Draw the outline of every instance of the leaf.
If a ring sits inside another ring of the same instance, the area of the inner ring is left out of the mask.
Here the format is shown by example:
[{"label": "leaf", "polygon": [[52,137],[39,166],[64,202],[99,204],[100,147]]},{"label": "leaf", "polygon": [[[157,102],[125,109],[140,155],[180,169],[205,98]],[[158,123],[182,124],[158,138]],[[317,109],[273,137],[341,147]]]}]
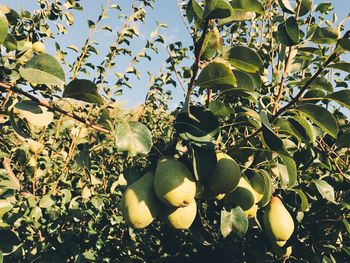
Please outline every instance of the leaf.
[{"label": "leaf", "polygon": [[315,12],[319,11],[320,12],[323,14],[325,13],[329,13],[327,12],[330,11],[334,9],[333,5],[331,5],[333,4],[329,2],[325,2],[323,3],[319,3],[321,4],[317,5]]},{"label": "leaf", "polygon": [[0,250],[4,256],[8,255],[12,253],[17,250],[20,245],[21,245],[20,240],[16,233],[8,229],[0,229]]},{"label": "leaf", "polygon": [[8,52],[12,51],[17,50],[17,42],[16,38],[12,35],[11,34],[7,34],[7,36],[3,44],[5,48],[6,48]]},{"label": "leaf", "polygon": [[349,147],[350,149],[350,133],[347,132],[343,134],[337,138],[336,142],[336,146],[339,148],[347,148]]},{"label": "leaf", "polygon": [[224,19],[220,19],[218,25],[219,26],[230,24],[235,21],[243,21],[255,19],[256,15],[254,12],[247,12],[233,9],[233,10],[230,17]]},{"label": "leaf", "polygon": [[322,28],[318,27],[315,32],[314,32],[312,37],[311,40],[313,42],[316,44],[336,44],[339,38],[339,33],[337,28],[325,27]]},{"label": "leaf", "polygon": [[1,250],[0,251],[0,263],[3,263],[3,254]]},{"label": "leaf", "polygon": [[262,14],[264,11],[263,5],[257,0],[232,0],[231,3],[231,5],[234,10],[234,11],[238,10],[246,12],[254,12]]},{"label": "leaf", "polygon": [[151,133],[147,127],[143,124],[139,122],[130,122],[128,123],[122,123],[118,124],[115,137],[116,145],[118,151],[124,152],[128,152],[129,156],[144,155],[149,153],[152,147],[152,137]]},{"label": "leaf", "polygon": [[211,62],[213,63],[208,64],[201,72],[196,82],[196,85],[201,87],[202,88],[208,88],[216,90],[224,88],[227,88],[227,86],[232,87],[236,84],[236,80],[232,72],[228,66],[223,63],[215,62]]},{"label": "leaf", "polygon": [[216,140],[219,134],[220,130],[220,125],[218,120],[216,116],[210,111],[200,107],[190,107],[190,113],[182,112],[177,115],[174,127],[175,127],[177,135],[183,139],[202,144],[209,144]]},{"label": "leaf", "polygon": [[63,93],[63,97],[66,97],[75,99],[91,103],[96,103],[100,105],[104,103],[102,98],[97,92],[97,87],[94,83],[89,80],[83,79],[76,79],[72,81],[66,86],[66,87]]},{"label": "leaf", "polygon": [[287,188],[292,188],[297,182],[297,170],[295,160],[294,162],[293,158],[283,155],[279,154],[279,156],[282,160],[286,168],[286,171],[288,176],[286,177],[285,178],[284,183],[289,187]]},{"label": "leaf", "polygon": [[208,32],[205,37],[202,48],[203,51],[201,57],[204,60],[208,60],[210,59],[217,53],[221,46],[221,40],[219,31],[215,26],[215,28]]},{"label": "leaf", "polygon": [[296,193],[299,197],[301,201],[301,205],[300,206],[299,211],[303,212],[307,210],[309,207],[309,203],[307,198],[303,191],[299,189],[293,189],[294,193],[295,191]]},{"label": "leaf", "polygon": [[296,18],[293,16],[291,16],[285,21],[285,25],[287,33],[294,43],[297,44],[300,42],[300,38],[299,27]]},{"label": "leaf", "polygon": [[286,28],[285,23],[283,23],[278,26],[277,37],[278,40],[282,45],[287,46],[292,46],[296,44],[289,36],[289,35]]},{"label": "leaf", "polygon": [[229,17],[231,15],[232,9],[231,5],[225,0],[206,0],[205,3],[204,14],[204,18],[207,19],[220,19]]},{"label": "leaf", "polygon": [[253,91],[255,88],[255,84],[253,79],[251,75],[242,71],[234,70],[233,73],[236,79],[237,84],[237,88],[240,89]]},{"label": "leaf", "polygon": [[204,10],[203,12],[203,10],[198,3],[194,0],[190,0],[187,5],[186,11],[186,15],[188,19],[188,20],[190,24],[193,20],[197,23],[201,23],[203,19]]},{"label": "leaf", "polygon": [[192,145],[192,155],[193,167],[194,173],[196,180],[200,181],[205,184],[208,179],[214,171],[216,166],[217,160],[216,153],[214,148],[209,149]]},{"label": "leaf", "polygon": [[329,111],[322,107],[317,105],[311,104],[307,103],[309,104],[304,104],[299,106],[294,109],[299,112],[303,115],[309,118],[315,123],[323,130],[333,137],[336,138],[338,133],[338,126],[336,121],[334,117]]},{"label": "leaf", "polygon": [[24,117],[28,122],[36,126],[41,127],[45,127],[49,125],[53,120],[54,116],[53,112],[47,110],[47,108],[39,105],[37,103],[30,101],[22,101],[17,103],[13,106],[18,110],[20,116]]},{"label": "leaf", "polygon": [[43,196],[39,203],[39,207],[42,208],[48,208],[52,207],[55,203],[51,197],[50,195],[47,195]]},{"label": "leaf", "polygon": [[65,82],[65,75],[63,70],[61,66],[57,60],[53,57],[44,53],[38,55],[34,55],[32,59],[28,62],[27,62],[25,66],[20,69],[20,75],[26,80],[32,83],[40,84],[51,85],[63,86]]},{"label": "leaf", "polygon": [[344,71],[348,73],[350,73],[350,63],[342,62],[338,63],[335,63],[328,66],[328,68],[331,68],[340,70]]},{"label": "leaf", "polygon": [[343,219],[343,223],[348,234],[350,235],[350,226],[349,222],[345,219]]},{"label": "leaf", "polygon": [[299,14],[300,18],[301,17],[305,15],[310,12],[310,11],[312,7],[312,0],[302,0],[301,3]]},{"label": "leaf", "polygon": [[314,183],[317,189],[323,198],[333,203],[336,203],[335,199],[335,195],[333,187],[327,182],[323,180],[313,180]]},{"label": "leaf", "polygon": [[217,101],[211,101],[208,106],[209,110],[217,116],[222,117],[229,117],[231,113],[230,113],[229,109],[223,102]]},{"label": "leaf", "polygon": [[263,68],[263,62],[258,54],[253,50],[247,47],[243,46],[236,46],[231,48],[228,52],[228,56],[227,58],[230,63],[235,67],[240,70],[242,70],[249,73],[255,73],[261,71]]},{"label": "leaf", "polygon": [[5,15],[1,10],[0,13],[0,45],[4,43],[4,42],[7,37],[8,32],[9,28],[9,24],[7,19]]},{"label": "leaf", "polygon": [[278,0],[278,2],[282,10],[287,13],[293,14],[295,13],[293,8],[290,3],[289,0]]},{"label": "leaf", "polygon": [[263,196],[259,202],[257,203],[259,207],[265,207],[270,201],[272,194],[273,191],[271,177],[267,171],[263,170],[259,170],[258,174],[259,173],[263,178],[264,184],[264,192]]},{"label": "leaf", "polygon": [[244,212],[241,207],[237,206],[230,211],[222,210],[221,213],[220,229],[223,236],[225,238],[231,234],[231,232],[232,232],[238,236],[238,237],[243,238],[245,235],[248,229],[248,220]]},{"label": "leaf", "polygon": [[323,99],[327,99],[332,100],[349,109],[350,109],[350,90],[342,90],[335,92],[328,95]]},{"label": "leaf", "polygon": [[298,134],[301,139],[305,142],[314,144],[316,140],[316,135],[313,128],[311,123],[305,118],[301,116],[297,115],[296,115],[292,117],[294,118],[289,119],[289,121],[291,124],[293,131],[297,134]]}]

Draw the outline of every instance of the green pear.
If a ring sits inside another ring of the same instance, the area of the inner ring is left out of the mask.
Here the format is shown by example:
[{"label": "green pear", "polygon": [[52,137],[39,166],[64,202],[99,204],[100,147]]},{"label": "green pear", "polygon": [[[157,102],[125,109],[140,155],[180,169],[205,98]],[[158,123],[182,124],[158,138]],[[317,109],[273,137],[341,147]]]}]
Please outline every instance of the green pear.
[{"label": "green pear", "polygon": [[154,176],[152,172],[148,172],[138,180],[129,186],[124,193],[122,197],[122,209],[123,215],[125,219],[132,227],[137,229],[144,228],[151,224],[155,217],[159,214],[160,208],[160,202],[157,198],[154,192],[153,185]]},{"label": "green pear", "polygon": [[288,211],[283,204],[281,200],[277,197],[272,197],[263,217],[263,220],[266,232],[272,242],[274,242],[280,247],[284,246],[293,233],[294,229],[294,223],[293,219]]},{"label": "green pear", "polygon": [[195,200],[193,200],[189,205],[185,207],[173,208],[168,207],[164,210],[162,218],[168,225],[175,229],[188,229],[192,224],[196,216],[197,210],[197,206]]},{"label": "green pear", "polygon": [[159,159],[155,175],[154,182],[154,189],[157,196],[163,203],[169,206],[174,207],[184,207],[189,205],[193,200],[196,194],[196,183],[192,175],[185,165],[179,161],[171,157],[163,157]]},{"label": "green pear", "polygon": [[231,205],[231,206],[235,206],[239,205],[244,211],[247,217],[251,218],[255,217],[258,209],[258,207],[256,204],[258,200],[257,194],[256,193],[248,181],[245,177],[241,177],[241,178],[238,185],[236,189],[228,194],[225,199],[225,203]]},{"label": "green pear", "polygon": [[208,186],[208,190],[216,196],[220,194],[226,194],[230,192],[236,188],[239,182],[241,175],[239,165],[231,157],[224,153],[218,151],[217,156],[217,164],[214,171],[212,175],[209,179]]}]

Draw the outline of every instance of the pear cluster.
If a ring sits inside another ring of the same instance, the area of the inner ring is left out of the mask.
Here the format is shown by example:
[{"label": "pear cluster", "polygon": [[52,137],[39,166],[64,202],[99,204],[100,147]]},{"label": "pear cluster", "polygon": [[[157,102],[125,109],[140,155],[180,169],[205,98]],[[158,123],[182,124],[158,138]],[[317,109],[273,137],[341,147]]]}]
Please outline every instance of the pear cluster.
[{"label": "pear cluster", "polygon": [[156,217],[176,229],[188,229],[194,221],[197,211],[197,207],[195,199],[196,189],[196,183],[191,173],[184,164],[172,157],[163,157],[159,159],[155,173],[147,173],[137,181],[129,186],[124,193],[122,199],[122,209],[125,220],[134,228],[144,228],[151,224]]}]

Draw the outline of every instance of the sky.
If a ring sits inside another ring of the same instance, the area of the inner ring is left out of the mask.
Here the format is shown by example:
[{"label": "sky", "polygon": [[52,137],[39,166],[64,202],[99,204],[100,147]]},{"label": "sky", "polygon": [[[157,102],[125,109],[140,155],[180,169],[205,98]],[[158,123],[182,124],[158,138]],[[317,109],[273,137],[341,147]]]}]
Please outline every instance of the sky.
[{"label": "sky", "polygon": [[[187,46],[192,44],[190,37],[182,20],[178,10],[176,0],[157,0],[153,9],[148,9],[145,24],[139,25],[140,38],[132,43],[131,49],[136,53],[143,48],[147,39],[156,26],[156,22],[166,23],[168,28],[161,30],[167,43],[181,41]],[[45,42],[48,54],[55,55],[55,41],[59,42],[62,49],[73,44],[81,48],[88,35],[88,30],[87,19],[95,21],[102,7],[107,0],[83,0],[80,1],[84,8],[84,12],[74,11],[75,18],[75,22],[73,26],[68,28],[68,33],[64,35],[60,35],[53,41],[49,41]],[[143,102],[147,92],[148,78],[147,71],[151,71],[155,74],[163,67],[167,54],[164,45],[158,45],[160,50],[159,54],[151,53],[152,57],[152,62],[143,61],[138,67],[141,72],[141,80],[132,79],[133,89],[125,88],[120,100],[124,101],[131,107]],[[113,33],[109,33],[104,31],[96,35],[95,39],[99,44],[100,55],[91,58],[91,62],[98,65],[107,53],[109,44],[113,42],[115,34],[122,25],[122,21],[117,17],[115,13],[109,12],[109,18],[104,22],[113,27]],[[2,0],[1,4],[5,4],[19,12],[21,8],[31,11],[38,9],[37,0]],[[350,13],[350,0],[328,0],[334,7],[339,21]],[[177,88],[168,87],[173,91],[174,101],[172,107],[175,107],[179,102],[183,100],[184,94],[179,84]],[[116,68],[112,71],[124,71],[131,58],[121,57],[116,58]],[[131,5],[134,1],[118,0],[111,0],[112,3],[120,4],[123,8],[124,13],[128,13]],[[67,49],[68,53],[68,59],[75,59],[76,53]],[[315,0],[315,4],[326,1]],[[346,26],[350,29],[350,22],[346,22]],[[113,82],[115,78],[107,79]],[[83,75],[79,77],[90,78]]]}]

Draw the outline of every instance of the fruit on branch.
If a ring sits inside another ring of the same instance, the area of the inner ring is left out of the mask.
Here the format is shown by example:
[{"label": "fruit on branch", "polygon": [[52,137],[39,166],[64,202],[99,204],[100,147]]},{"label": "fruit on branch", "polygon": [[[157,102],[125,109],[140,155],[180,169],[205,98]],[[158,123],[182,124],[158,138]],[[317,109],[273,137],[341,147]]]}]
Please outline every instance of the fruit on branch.
[{"label": "fruit on branch", "polygon": [[247,217],[250,218],[255,217],[258,209],[257,203],[258,201],[258,196],[257,194],[252,187],[245,177],[242,177],[240,180],[238,185],[236,189],[228,194],[225,199],[225,203],[231,206],[240,206],[244,211]]},{"label": "fruit on branch", "polygon": [[214,171],[212,175],[209,179],[208,186],[208,190],[215,196],[222,194],[226,194],[230,192],[236,188],[238,184],[241,177],[240,169],[238,164],[228,155],[219,151],[217,154],[217,164]]},{"label": "fruit on branch", "polygon": [[175,229],[188,229],[192,224],[196,216],[197,210],[197,206],[195,200],[193,200],[188,206],[184,207],[174,208],[166,207],[161,218],[170,226]]},{"label": "fruit on branch", "polygon": [[33,43],[32,47],[33,51],[37,53],[41,53],[45,52],[45,46],[42,42],[38,41],[34,43]]},{"label": "fruit on branch", "polygon": [[266,232],[271,241],[276,243],[280,247],[284,246],[289,239],[293,233],[294,229],[294,223],[293,219],[288,211],[283,204],[281,200],[277,197],[272,197],[263,217],[263,220]]},{"label": "fruit on branch", "polygon": [[122,212],[126,222],[127,222],[133,227],[138,229],[146,227],[151,224],[154,219],[158,214],[160,210],[160,202],[157,198],[154,192],[153,185],[154,175],[152,172],[148,172],[138,180],[129,186],[124,193],[121,201],[122,207]]},{"label": "fruit on branch", "polygon": [[194,179],[192,175],[185,165],[179,161],[171,157],[161,157],[158,162],[154,180],[154,189],[157,196],[163,203],[171,207],[185,207],[189,205],[193,200],[196,194],[196,184]]}]

